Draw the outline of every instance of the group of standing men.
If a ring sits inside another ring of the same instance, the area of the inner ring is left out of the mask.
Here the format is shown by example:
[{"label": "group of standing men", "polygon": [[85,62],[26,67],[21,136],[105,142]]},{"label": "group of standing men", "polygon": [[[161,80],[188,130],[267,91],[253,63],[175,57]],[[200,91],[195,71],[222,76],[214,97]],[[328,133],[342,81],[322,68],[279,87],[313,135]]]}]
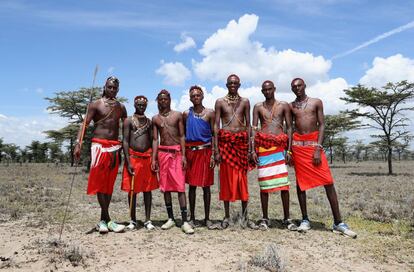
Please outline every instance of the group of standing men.
[{"label": "group of standing men", "polygon": [[[250,126],[250,100],[239,95],[240,79],[233,73],[227,79],[228,94],[216,101],[214,110],[205,108],[202,103],[204,95],[200,86],[192,86],[188,92],[193,106],[183,113],[171,110],[171,95],[166,89],[159,92],[157,99],[159,113],[150,120],[144,115],[149,100],[143,96],[137,96],[134,100],[135,113],[131,117],[127,117],[126,109],[116,98],[119,87],[119,79],[110,76],[105,83],[102,98],[91,103],[86,118],[86,125],[94,121],[94,133],[91,150],[92,161],[87,193],[96,194],[101,208],[101,220],[97,227],[100,233],[124,231],[125,226],[111,221],[108,210],[120,161],[120,148],[124,151],[125,159],[121,189],[128,192],[131,220],[127,228],[133,230],[136,226],[136,194],[143,191],[146,217],[144,228],[151,230],[155,228],[150,219],[152,195],[151,191],[159,188],[163,192],[168,218],[161,228],[166,230],[175,226],[171,192],[177,192],[182,218],[181,228],[185,234],[194,234],[196,187],[203,187],[205,226],[210,229],[230,227],[230,203],[240,199],[242,206],[242,213],[249,227],[257,228],[256,224],[247,219],[247,206],[249,198],[247,172],[255,167],[258,167],[258,179],[263,217],[260,221],[258,228],[265,230],[269,228],[268,205],[269,193],[281,191],[284,217],[283,224],[290,230],[307,231],[311,228],[306,205],[306,190],[324,185],[334,218],[333,231],[355,238],[356,234],[341,220],[335,187],[322,146],[324,129],[323,105],[321,99],[307,97],[305,82],[299,78],[292,80],[291,87],[297,99],[290,103],[275,100],[275,84],[268,80],[262,83],[262,90],[265,100],[255,105],[253,111],[253,122]],[[220,225],[213,224],[209,217],[211,196],[210,187],[214,182],[214,168],[219,164],[220,200],[224,202],[225,216]],[[286,164],[295,166],[298,198],[303,218],[299,226],[295,226],[289,215],[289,190],[290,186]],[[187,218],[185,183],[189,185],[190,222]],[[123,120],[123,142],[118,141],[119,121]],[[74,152],[76,159],[80,157],[80,146],[76,144]]]}]

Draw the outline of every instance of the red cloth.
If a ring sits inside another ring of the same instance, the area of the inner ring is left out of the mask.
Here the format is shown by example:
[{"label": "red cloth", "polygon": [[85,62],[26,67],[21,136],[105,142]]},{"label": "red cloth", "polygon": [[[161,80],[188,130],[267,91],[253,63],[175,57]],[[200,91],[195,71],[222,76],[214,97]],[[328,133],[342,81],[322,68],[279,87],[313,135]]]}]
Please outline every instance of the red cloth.
[{"label": "red cloth", "polygon": [[[212,154],[211,146],[198,150],[191,150],[190,148],[186,148],[187,169],[186,170],[186,181],[190,186],[206,187],[210,186],[214,184],[214,168],[210,168],[210,162]],[[203,142],[187,142],[186,145],[188,147],[193,146],[197,146],[207,144]]]},{"label": "red cloth", "polygon": [[220,165],[220,170],[219,174],[220,178],[220,186],[219,199],[223,201],[229,201],[233,202],[237,200],[248,201],[249,197],[248,188],[247,172],[239,170],[229,163],[222,161]]},{"label": "red cloth", "polygon": [[218,133],[218,144],[220,155],[222,160],[246,174],[248,170],[251,170],[255,168],[254,164],[249,162],[248,157],[248,136],[247,131],[242,131],[237,133],[233,133],[227,130],[220,129]]},{"label": "red cloth", "polygon": [[284,133],[283,133],[276,135],[259,132],[258,131],[255,135],[255,147],[257,148],[262,147],[266,149],[269,149],[276,146],[280,148],[286,149],[288,140],[288,135]]},{"label": "red cloth", "polygon": [[158,149],[159,172],[159,178],[160,190],[163,192],[185,192],[185,172],[182,167],[182,158],[181,149],[180,145],[166,146],[160,145]]},{"label": "red cloth", "polygon": [[102,193],[111,195],[113,193],[113,189],[117,174],[120,161],[119,152],[121,145],[120,141],[95,138],[92,138],[91,155],[92,162],[88,180],[87,194],[92,195],[98,193]]},{"label": "red cloth", "polygon": [[[333,184],[333,180],[328,164],[325,154],[323,150],[321,150],[321,164],[317,166],[313,165],[313,156],[316,146],[309,146],[292,145],[292,156],[294,164],[295,171],[297,183],[302,191],[304,191],[315,187]],[[318,131],[314,131],[314,132],[307,134],[302,135],[295,132],[293,135],[293,141],[313,141],[317,142],[318,138]]]},{"label": "red cloth", "polygon": [[249,197],[248,190],[247,171],[255,168],[254,164],[250,164],[248,160],[248,136],[247,131],[244,131],[236,133],[221,129],[218,134],[218,143],[220,154],[222,161],[220,164],[220,188],[219,199],[225,201],[234,201],[238,200],[247,201]]},{"label": "red cloth", "polygon": [[[151,162],[152,148],[148,149],[146,152],[142,153],[129,148],[130,163],[135,172],[134,183],[134,193],[149,192],[158,188],[159,187],[156,175],[156,173],[151,170]],[[132,191],[131,190],[132,180],[132,176],[128,172],[126,162],[123,169],[123,177],[121,186],[121,190],[128,192]]]}]

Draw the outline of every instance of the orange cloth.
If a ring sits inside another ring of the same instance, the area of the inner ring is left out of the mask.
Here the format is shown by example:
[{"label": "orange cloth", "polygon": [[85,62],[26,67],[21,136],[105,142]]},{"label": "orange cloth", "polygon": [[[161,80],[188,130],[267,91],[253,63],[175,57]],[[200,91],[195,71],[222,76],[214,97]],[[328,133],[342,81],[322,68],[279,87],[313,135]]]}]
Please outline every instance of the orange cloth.
[{"label": "orange cloth", "polygon": [[[294,145],[292,147],[292,157],[293,159],[297,183],[302,191],[304,191],[315,187],[333,184],[333,180],[328,164],[325,154],[323,150],[321,150],[321,164],[317,166],[313,165],[313,155],[316,147],[310,145],[306,146]],[[318,138],[318,131],[314,131],[314,132],[307,134],[302,135],[295,132],[293,135],[293,141],[313,141],[317,142]]]},{"label": "orange cloth", "polygon": [[[149,192],[158,188],[159,187],[156,175],[156,173],[151,170],[151,160],[152,150],[151,148],[144,152],[139,152],[129,148],[130,163],[135,172],[134,185],[134,193]],[[128,192],[131,192],[132,176],[128,172],[126,162],[123,169],[123,177],[121,186],[121,190]]]},{"label": "orange cloth", "polygon": [[210,186],[214,184],[214,168],[210,168],[210,162],[212,154],[211,146],[198,150],[192,150],[188,147],[197,146],[205,144],[204,142],[186,142],[186,156],[187,162],[186,177],[186,181],[190,186],[206,187]]},{"label": "orange cloth", "polygon": [[118,171],[120,160],[119,151],[121,147],[120,141],[95,138],[92,138],[91,155],[91,167],[88,180],[87,194],[92,195],[97,193],[112,194],[114,185]]},{"label": "orange cloth", "polygon": [[231,164],[223,160],[220,164],[220,170],[219,174],[220,178],[220,191],[219,196],[220,200],[225,201],[229,201],[233,202],[237,200],[248,201],[249,197],[248,188],[247,172],[242,169],[237,169]]}]

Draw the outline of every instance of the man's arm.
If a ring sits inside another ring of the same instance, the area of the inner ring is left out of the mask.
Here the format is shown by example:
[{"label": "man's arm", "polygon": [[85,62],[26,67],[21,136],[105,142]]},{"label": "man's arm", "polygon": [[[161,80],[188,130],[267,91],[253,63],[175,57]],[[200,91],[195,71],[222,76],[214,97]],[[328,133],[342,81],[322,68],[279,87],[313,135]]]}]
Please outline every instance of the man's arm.
[{"label": "man's arm", "polygon": [[95,102],[88,104],[87,116],[85,116],[85,120],[84,121],[81,125],[79,131],[77,135],[77,138],[75,146],[73,153],[76,160],[77,161],[79,161],[81,153],[81,148],[80,143],[81,137],[83,140],[84,135],[82,135],[82,133],[85,134],[86,130],[96,113],[96,107]]},{"label": "man's arm", "polygon": [[129,118],[126,118],[123,123],[123,144],[122,142],[123,148],[124,156],[128,171],[130,175],[135,175],[133,169],[130,164],[129,149],[129,144],[130,134],[131,126],[130,128],[131,122]]},{"label": "man's arm", "polygon": [[259,114],[259,104],[254,105],[253,114],[252,131],[251,135],[252,139],[251,143],[252,159],[257,165],[258,163],[258,159],[257,155],[255,151],[255,145],[254,141],[256,132],[258,126]]},{"label": "man's arm", "polygon": [[220,163],[221,160],[218,145],[218,133],[220,126],[221,112],[221,108],[220,101],[218,100],[216,100],[215,105],[215,117],[214,136],[214,145],[215,143],[214,149],[214,153],[216,164]]},{"label": "man's arm", "polygon": [[182,168],[185,169],[186,169],[187,163],[185,153],[185,134],[183,120],[183,114],[182,116],[181,112],[178,112],[179,115],[178,120],[178,128],[180,141],[182,156]]},{"label": "man's arm", "polygon": [[252,140],[251,133],[250,115],[250,103],[248,99],[246,99],[246,104],[244,109],[244,113],[247,127],[248,131],[247,130],[248,136],[248,156],[250,159],[252,150],[252,145],[251,138]]},{"label": "man's arm", "polygon": [[288,103],[287,102],[284,106],[284,116],[286,127],[286,132],[288,136],[288,141],[286,157],[286,163],[290,165],[291,164],[292,146],[292,116],[290,107]]},{"label": "man's arm", "polygon": [[322,101],[320,99],[316,99],[315,107],[317,118],[318,128],[319,132],[318,139],[318,145],[316,146],[313,160],[313,164],[318,166],[321,162],[320,156],[321,151],[323,148],[322,146],[324,134],[324,122],[323,105]]},{"label": "man's arm", "polygon": [[210,166],[212,169],[215,165],[215,159],[214,155],[217,149],[216,144],[216,139],[215,116],[215,112],[212,110],[209,114],[209,121],[211,129],[212,137],[212,155],[210,159]]},{"label": "man's arm", "polygon": [[156,117],[155,115],[152,119],[152,152],[153,150],[152,156],[151,167],[152,171],[157,172],[159,171],[158,164],[158,156],[157,158],[158,152],[158,127],[156,123]]}]

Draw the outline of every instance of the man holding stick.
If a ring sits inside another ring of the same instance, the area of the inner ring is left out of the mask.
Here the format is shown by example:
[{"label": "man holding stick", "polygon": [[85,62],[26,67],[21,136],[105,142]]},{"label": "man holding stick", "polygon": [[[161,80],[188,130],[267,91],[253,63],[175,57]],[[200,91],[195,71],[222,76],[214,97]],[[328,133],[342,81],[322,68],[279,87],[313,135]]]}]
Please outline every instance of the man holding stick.
[{"label": "man holding stick", "polygon": [[115,77],[110,76],[106,81],[101,98],[89,104],[87,114],[85,117],[85,121],[78,134],[78,139],[74,151],[74,155],[77,161],[80,157],[80,150],[81,144],[80,139],[83,139],[83,134],[89,124],[93,119],[94,127],[91,150],[91,167],[88,181],[87,194],[90,195],[96,194],[101,210],[101,217],[97,227],[98,231],[103,234],[109,231],[118,232],[122,232],[125,226],[118,224],[111,220],[109,213],[109,207],[120,161],[120,154],[121,144],[118,138],[120,121],[127,117],[127,113],[123,104],[116,100],[116,96],[119,90],[119,80]]},{"label": "man holding stick", "polygon": [[151,170],[152,144],[152,121],[144,115],[147,106],[148,100],[145,96],[137,96],[134,100],[135,113],[129,118],[125,119],[123,127],[123,148],[125,159],[121,189],[129,193],[128,198],[128,202],[130,206],[130,211],[131,221],[127,227],[130,231],[136,228],[136,199],[137,193],[143,192],[145,209],[145,221],[144,226],[147,230],[151,230],[155,229],[150,219],[152,199],[152,195],[151,191],[158,188],[158,183],[156,173]]}]

